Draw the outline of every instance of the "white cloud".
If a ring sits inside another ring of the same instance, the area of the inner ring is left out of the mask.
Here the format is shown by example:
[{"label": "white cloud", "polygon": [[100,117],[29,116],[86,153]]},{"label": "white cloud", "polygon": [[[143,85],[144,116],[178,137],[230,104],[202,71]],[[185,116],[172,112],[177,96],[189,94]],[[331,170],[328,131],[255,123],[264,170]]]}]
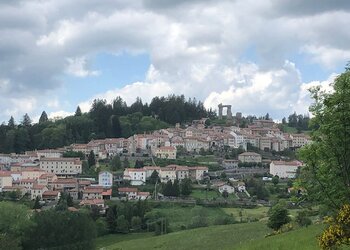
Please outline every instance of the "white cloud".
[{"label": "white cloud", "polygon": [[[23,113],[27,110],[35,115],[47,107],[54,109],[58,108],[57,102],[46,103],[50,98],[42,97],[63,86],[69,91],[69,86],[60,80],[65,72],[78,77],[97,76],[100,72],[89,68],[89,59],[100,53],[146,53],[150,55],[151,66],[144,81],[127,85],[95,96],[110,99],[120,95],[129,103],[133,102],[138,95],[145,101],[156,95],[165,95],[171,93],[180,94],[206,101],[206,105],[215,107],[220,101],[232,103],[234,107],[251,113],[264,112],[274,113],[278,116],[293,109],[301,109],[306,102],[302,101],[298,104],[298,96],[305,95],[297,66],[284,62],[300,55],[313,63],[324,66],[327,73],[345,63],[350,56],[350,30],[347,25],[350,15],[348,4],[344,1],[328,4],[311,1],[257,1],[250,0],[225,1],[104,1],[92,0],[88,2],[80,0],[73,1],[64,0],[60,1],[26,1],[11,4],[1,3],[0,14],[0,60],[0,103],[3,108],[0,114],[0,119],[7,119],[9,112]],[[11,99],[29,101],[31,104],[21,110],[15,110]],[[64,96],[60,96],[58,101],[63,104],[66,100]],[[91,100],[82,103],[87,110]]]},{"label": "white cloud", "polygon": [[97,76],[101,73],[98,71],[91,71],[86,69],[87,65],[87,59],[84,57],[81,57],[77,58],[67,58],[68,64],[66,71],[69,74],[71,74],[78,77]]},{"label": "white cloud", "polygon": [[55,120],[58,119],[73,115],[74,115],[74,112],[68,112],[63,110],[59,110],[59,111],[50,112],[48,115],[48,118],[51,119]]}]

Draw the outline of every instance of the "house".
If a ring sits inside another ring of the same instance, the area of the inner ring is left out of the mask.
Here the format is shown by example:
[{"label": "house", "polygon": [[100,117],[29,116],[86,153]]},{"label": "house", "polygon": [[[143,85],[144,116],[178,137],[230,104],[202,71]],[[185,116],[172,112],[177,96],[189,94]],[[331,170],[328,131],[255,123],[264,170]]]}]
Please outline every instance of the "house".
[{"label": "house", "polygon": [[145,184],[146,180],[146,170],[145,170],[142,168],[138,169],[134,168],[127,168],[124,170],[123,179],[125,180],[129,180],[131,185],[141,185]]},{"label": "house", "polygon": [[48,191],[48,188],[46,186],[42,185],[34,184],[30,191],[31,197],[32,200],[36,199],[38,197],[41,199],[42,198],[42,194],[46,191]]},{"label": "house", "polygon": [[71,189],[77,189],[78,187],[78,183],[77,179],[70,178],[66,178],[64,179],[60,179],[54,180],[48,184],[49,188],[53,190],[57,190],[65,192]]},{"label": "house", "polygon": [[87,200],[83,200],[78,204],[81,206],[86,206],[91,208],[91,207],[95,206],[99,208],[100,210],[100,214],[104,214],[106,213],[106,209],[105,202],[103,199],[85,199]]},{"label": "house", "polygon": [[138,189],[136,188],[124,187],[120,187],[122,188],[118,188],[118,192],[120,195],[124,195],[129,199],[136,199],[138,191]]},{"label": "house", "polygon": [[53,173],[57,175],[58,176],[71,177],[82,173],[82,163],[80,159],[81,158],[43,158],[41,159],[40,160],[40,169],[41,169],[49,173]]},{"label": "house", "polygon": [[199,166],[196,166],[192,167],[188,167],[189,171],[189,177],[193,180],[203,180],[204,178],[208,173],[208,167]]},{"label": "house", "polygon": [[0,171],[0,192],[1,192],[3,187],[7,186],[8,188],[8,186],[12,186],[12,180],[11,171]]},{"label": "house", "polygon": [[168,182],[169,180],[173,181],[177,178],[176,169],[177,165],[167,165],[169,166],[160,168],[160,175],[159,175],[161,182]]},{"label": "house", "polygon": [[41,168],[35,167],[29,167],[27,168],[26,168],[21,171],[22,179],[37,179],[42,175],[46,173],[45,171],[40,169]]},{"label": "house", "polygon": [[243,163],[260,163],[262,162],[262,158],[260,154],[253,152],[245,152],[238,155],[238,160]]},{"label": "house", "polygon": [[58,201],[60,197],[61,193],[58,191],[51,191],[47,190],[42,193],[42,200],[47,201]]},{"label": "house", "polygon": [[102,194],[104,191],[103,187],[99,186],[88,186],[90,187],[86,187],[82,192],[83,194],[82,198],[85,199],[103,199],[103,195]]},{"label": "house", "polygon": [[225,191],[229,194],[231,194],[235,192],[235,188],[231,186],[226,184],[221,184],[223,185],[219,185],[218,188],[218,189],[221,194],[225,192]]},{"label": "house", "polygon": [[176,155],[177,151],[176,147],[172,146],[162,146],[164,147],[155,148],[152,153],[155,157],[163,159],[176,159]]},{"label": "house", "polygon": [[24,187],[26,191],[26,193],[30,193],[32,188],[33,188],[34,184],[35,184],[38,182],[34,179],[21,179],[20,182],[19,186]]},{"label": "house", "polygon": [[291,134],[290,136],[292,140],[292,147],[297,148],[301,147],[309,143],[310,143],[311,140],[310,137],[304,134]]},{"label": "house", "polygon": [[298,161],[292,161],[288,162],[284,161],[272,161],[270,164],[270,174],[274,176],[276,175],[280,178],[295,178],[298,168],[302,166],[302,163]]},{"label": "house", "polygon": [[5,186],[2,188],[2,192],[19,192],[21,196],[24,196],[26,193],[26,189],[24,187],[18,186]]},{"label": "house", "polygon": [[186,178],[189,178],[189,168],[186,166],[176,166],[176,177],[178,180],[182,180]]},{"label": "house", "polygon": [[238,165],[239,161],[234,159],[226,159],[222,161],[222,166],[226,169],[238,168]]},{"label": "house", "polygon": [[150,197],[150,193],[148,192],[138,192],[136,198],[136,199],[145,200],[149,197]]},{"label": "house", "polygon": [[39,159],[44,157],[47,158],[59,158],[63,156],[64,150],[60,149],[45,149],[43,150],[39,150],[35,151],[36,154]]},{"label": "house", "polygon": [[98,177],[99,181],[99,186],[106,187],[111,187],[113,184],[113,174],[111,172],[107,171],[103,171],[101,172],[100,172]]}]

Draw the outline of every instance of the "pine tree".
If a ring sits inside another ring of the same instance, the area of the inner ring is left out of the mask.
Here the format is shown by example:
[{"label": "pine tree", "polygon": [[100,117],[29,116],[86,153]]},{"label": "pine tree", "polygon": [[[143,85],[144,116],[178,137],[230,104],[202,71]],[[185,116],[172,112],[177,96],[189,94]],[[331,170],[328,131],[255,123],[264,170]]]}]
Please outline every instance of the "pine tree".
[{"label": "pine tree", "polygon": [[33,206],[33,209],[40,209],[41,207],[40,202],[40,198],[38,195],[35,200],[35,202]]},{"label": "pine tree", "polygon": [[106,219],[108,229],[110,233],[111,233],[115,232],[117,224],[116,217],[116,209],[114,205],[113,207],[111,207],[107,210]]},{"label": "pine tree", "polygon": [[43,123],[48,121],[48,117],[46,112],[44,111],[43,111],[39,119],[39,124]]},{"label": "pine tree", "polygon": [[24,127],[27,127],[31,126],[32,121],[28,114],[26,113],[23,117],[23,119],[21,123]]},{"label": "pine tree", "polygon": [[93,151],[91,150],[88,157],[88,163],[89,167],[94,166],[96,163],[95,155]]},{"label": "pine tree", "polygon": [[75,112],[75,115],[73,116],[81,116],[82,114],[82,112],[79,106],[78,106]]},{"label": "pine tree", "polygon": [[8,122],[8,126],[12,129],[15,128],[15,121],[13,117],[14,116],[11,116]]}]

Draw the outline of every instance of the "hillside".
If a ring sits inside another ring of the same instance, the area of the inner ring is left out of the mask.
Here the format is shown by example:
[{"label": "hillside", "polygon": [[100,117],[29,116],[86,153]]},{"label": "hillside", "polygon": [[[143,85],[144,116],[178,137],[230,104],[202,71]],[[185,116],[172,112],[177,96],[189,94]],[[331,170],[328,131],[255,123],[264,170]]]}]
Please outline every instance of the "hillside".
[{"label": "hillside", "polygon": [[[105,249],[117,249],[121,250],[128,249],[213,249],[228,249],[251,250],[257,249],[261,250],[268,249],[280,249],[297,250],[302,249],[308,250],[319,249],[317,245],[316,237],[321,231],[320,225],[313,225],[307,228],[299,229],[279,235],[264,238],[269,231],[265,224],[260,222],[253,223],[238,224],[223,226],[216,226],[176,232],[162,236],[158,236],[141,238],[136,235],[134,240],[128,239],[121,241],[116,239],[117,243],[113,244],[110,238],[107,243],[112,245],[104,245]],[[101,247],[101,240],[99,240],[99,247]]]}]

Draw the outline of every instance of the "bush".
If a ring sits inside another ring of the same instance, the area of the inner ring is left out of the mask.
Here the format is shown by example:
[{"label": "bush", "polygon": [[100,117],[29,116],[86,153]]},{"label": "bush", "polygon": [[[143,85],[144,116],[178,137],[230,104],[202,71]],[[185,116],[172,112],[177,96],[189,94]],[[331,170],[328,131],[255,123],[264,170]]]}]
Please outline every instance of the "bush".
[{"label": "bush", "polygon": [[206,226],[208,226],[207,217],[200,216],[196,216],[192,218],[191,223],[189,226],[189,228],[208,227]]},{"label": "bush", "polygon": [[234,224],[236,222],[234,218],[230,216],[219,216],[217,217],[216,217],[214,221],[214,225],[223,225]]},{"label": "bush", "polygon": [[97,236],[102,236],[108,234],[107,224],[104,218],[100,218],[95,221],[96,226]]},{"label": "bush", "polygon": [[296,222],[297,222],[299,226],[306,227],[310,225],[311,225],[312,222],[310,218],[307,217],[307,211],[301,211],[299,212],[298,213],[296,218]]}]

